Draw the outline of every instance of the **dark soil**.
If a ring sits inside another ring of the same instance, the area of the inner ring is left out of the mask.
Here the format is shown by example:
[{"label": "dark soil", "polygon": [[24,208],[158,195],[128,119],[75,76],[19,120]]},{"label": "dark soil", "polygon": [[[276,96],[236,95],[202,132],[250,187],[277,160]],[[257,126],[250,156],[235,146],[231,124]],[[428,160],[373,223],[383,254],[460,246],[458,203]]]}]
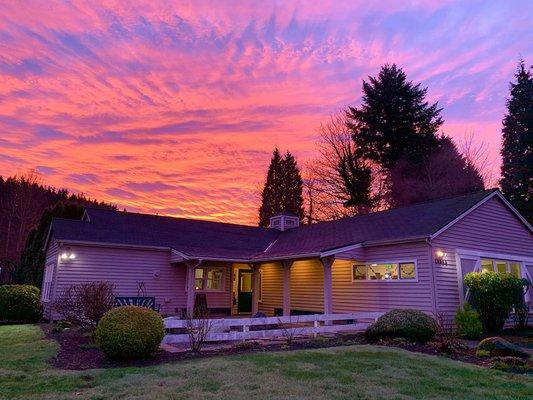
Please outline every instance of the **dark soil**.
[{"label": "dark soil", "polygon": [[[59,333],[52,332],[52,325],[48,324],[40,325],[48,338],[57,341],[61,347],[58,354],[50,360],[51,365],[59,369],[76,370],[83,370],[95,368],[108,368],[130,366],[142,366],[155,365],[175,361],[222,355],[251,353],[256,352],[335,347],[338,346],[368,344],[363,334],[347,334],[330,337],[323,337],[294,340],[289,346],[285,341],[254,342],[256,341],[241,342],[222,347],[208,347],[200,353],[192,353],[188,351],[173,353],[159,350],[149,359],[143,360],[118,362],[109,360],[101,350],[97,348],[91,335],[74,328],[64,330]],[[488,359],[475,357],[475,349],[461,349],[455,350],[450,354],[443,353],[435,343],[411,343],[396,340],[372,343],[385,346],[401,348],[409,351],[433,355],[439,355],[466,362],[483,366],[488,366]]]}]

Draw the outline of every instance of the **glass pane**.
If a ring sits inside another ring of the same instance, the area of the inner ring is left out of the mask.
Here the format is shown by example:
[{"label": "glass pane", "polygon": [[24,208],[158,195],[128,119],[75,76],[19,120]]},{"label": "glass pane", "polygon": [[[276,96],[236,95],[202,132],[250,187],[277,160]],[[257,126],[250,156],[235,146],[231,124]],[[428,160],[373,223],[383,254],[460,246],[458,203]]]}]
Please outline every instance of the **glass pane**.
[{"label": "glass pane", "polygon": [[257,288],[258,290],[258,300],[261,301],[262,301],[262,274],[259,270],[259,287]]},{"label": "glass pane", "polygon": [[366,278],[366,266],[364,265],[353,265],[353,279],[356,280],[365,280]]},{"label": "glass pane", "polygon": [[510,263],[510,273],[515,276],[519,278],[521,277],[521,273],[520,264],[518,263]]},{"label": "glass pane", "polygon": [[372,264],[368,266],[368,279],[373,280],[393,280],[398,279],[398,264]]},{"label": "glass pane", "polygon": [[500,273],[507,273],[507,263],[504,261],[496,261],[496,271]]},{"label": "glass pane", "polygon": [[203,276],[204,270],[202,269],[196,269],[195,272],[195,289],[198,290],[202,290],[203,288]]},{"label": "glass pane", "polygon": [[400,263],[400,279],[416,279],[416,268],[414,263]]},{"label": "glass pane", "polygon": [[207,272],[207,289],[212,290],[217,290],[221,289],[222,283],[222,270],[220,269],[209,269]]},{"label": "glass pane", "polygon": [[250,273],[245,273],[241,274],[241,284],[240,289],[241,287],[241,292],[251,292],[252,290],[252,274]]},{"label": "glass pane", "polygon": [[493,271],[493,267],[492,260],[485,259],[481,259],[481,270],[482,272],[489,271]]}]

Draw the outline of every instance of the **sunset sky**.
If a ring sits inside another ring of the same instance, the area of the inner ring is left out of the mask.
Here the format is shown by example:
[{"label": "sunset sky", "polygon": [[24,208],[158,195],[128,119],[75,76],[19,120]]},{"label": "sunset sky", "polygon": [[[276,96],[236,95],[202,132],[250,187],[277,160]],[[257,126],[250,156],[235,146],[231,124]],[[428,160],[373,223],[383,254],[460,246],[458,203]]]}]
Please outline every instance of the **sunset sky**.
[{"label": "sunset sky", "polygon": [[177,1],[106,1],[98,6],[86,1],[0,1],[0,175],[6,177],[37,168],[44,183],[115,203],[130,210],[256,224],[258,203],[257,190],[262,184],[274,145],[294,153],[301,165],[316,157],[317,127],[333,113],[349,105],[359,105],[362,80],[376,73],[382,64],[395,63],[404,68],[409,78],[429,86],[429,99],[440,103],[445,121],[442,131],[461,141],[466,133],[487,144],[494,173],[498,177],[501,125],[509,85],[520,57],[533,63],[533,1],[520,1],[287,1],[283,2]]}]

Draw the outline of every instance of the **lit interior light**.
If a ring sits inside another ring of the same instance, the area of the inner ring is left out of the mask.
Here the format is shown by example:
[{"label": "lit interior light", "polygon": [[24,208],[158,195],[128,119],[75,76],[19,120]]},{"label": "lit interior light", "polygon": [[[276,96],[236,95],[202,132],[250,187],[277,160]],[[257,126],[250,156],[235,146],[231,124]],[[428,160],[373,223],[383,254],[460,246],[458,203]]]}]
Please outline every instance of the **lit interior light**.
[{"label": "lit interior light", "polygon": [[439,258],[443,258],[445,254],[442,250],[437,250],[436,253],[436,257]]}]

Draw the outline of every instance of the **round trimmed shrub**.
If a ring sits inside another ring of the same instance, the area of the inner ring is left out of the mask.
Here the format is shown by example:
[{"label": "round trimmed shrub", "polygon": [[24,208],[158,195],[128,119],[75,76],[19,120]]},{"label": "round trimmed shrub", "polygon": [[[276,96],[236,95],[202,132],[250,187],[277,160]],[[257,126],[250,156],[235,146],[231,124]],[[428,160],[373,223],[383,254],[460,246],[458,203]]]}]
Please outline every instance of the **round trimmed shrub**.
[{"label": "round trimmed shrub", "polygon": [[373,341],[391,338],[403,338],[412,342],[426,342],[432,339],[435,335],[437,328],[435,320],[426,314],[420,311],[411,309],[394,309],[383,315],[372,325],[366,330],[365,335],[368,341]]},{"label": "round trimmed shrub", "polygon": [[149,356],[157,350],[164,336],[164,328],[163,321],[159,314],[152,310],[147,308],[134,306],[126,306],[113,309],[106,313],[100,321],[97,327],[95,335],[96,342],[99,347],[109,358],[117,360],[136,359],[145,358]]},{"label": "round trimmed shrub", "polygon": [[27,322],[32,323],[40,320],[42,313],[42,308],[40,300],[40,291],[37,287],[30,285],[0,285],[0,320],[6,320],[12,322]]}]

